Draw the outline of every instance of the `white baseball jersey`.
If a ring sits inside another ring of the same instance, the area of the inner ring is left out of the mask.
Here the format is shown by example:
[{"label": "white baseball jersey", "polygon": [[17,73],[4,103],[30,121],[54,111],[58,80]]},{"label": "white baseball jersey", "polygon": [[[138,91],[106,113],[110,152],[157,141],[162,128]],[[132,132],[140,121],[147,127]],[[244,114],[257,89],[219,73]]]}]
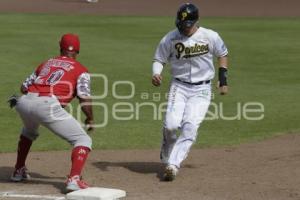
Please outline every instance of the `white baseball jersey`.
[{"label": "white baseball jersey", "polygon": [[163,64],[170,63],[171,65],[171,73],[174,78],[178,78],[183,81],[188,82],[194,83],[196,82],[210,80],[214,78],[215,71],[213,63],[213,56],[220,57],[226,56],[228,53],[227,47],[225,45],[219,34],[212,30],[201,27],[200,26],[196,32],[193,35],[189,37],[183,35],[176,29],[166,34],[160,42],[155,52],[154,61],[157,61]]}]

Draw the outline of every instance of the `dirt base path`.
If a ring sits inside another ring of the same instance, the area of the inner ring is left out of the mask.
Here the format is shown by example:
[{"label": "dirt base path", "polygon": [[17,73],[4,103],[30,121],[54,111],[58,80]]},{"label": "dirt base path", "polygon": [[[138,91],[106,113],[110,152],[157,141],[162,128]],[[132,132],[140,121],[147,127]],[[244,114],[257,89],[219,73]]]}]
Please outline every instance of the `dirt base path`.
[{"label": "dirt base path", "polygon": [[[180,172],[175,182],[165,182],[161,181],[163,166],[159,163],[158,150],[131,150],[109,151],[93,151],[85,169],[84,177],[92,186],[118,188],[127,191],[128,195],[127,200],[243,200],[300,200],[300,134],[277,137],[270,140],[257,143],[247,144],[232,148],[202,149],[193,149]],[[45,152],[30,154],[28,166],[34,179],[28,183],[12,184],[9,180],[16,154],[0,154],[0,192],[13,191],[19,194],[33,194],[44,195],[49,194],[58,196],[63,194],[65,176],[69,170],[69,152]]]}]

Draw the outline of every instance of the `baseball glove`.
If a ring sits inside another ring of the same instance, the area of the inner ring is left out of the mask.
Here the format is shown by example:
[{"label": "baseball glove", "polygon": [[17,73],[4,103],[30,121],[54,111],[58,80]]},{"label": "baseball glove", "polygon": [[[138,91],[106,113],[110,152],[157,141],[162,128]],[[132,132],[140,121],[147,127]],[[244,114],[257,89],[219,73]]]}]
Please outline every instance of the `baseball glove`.
[{"label": "baseball glove", "polygon": [[18,96],[14,94],[15,95],[13,95],[9,98],[7,102],[9,103],[10,108],[14,108],[17,104],[19,96],[18,98]]}]

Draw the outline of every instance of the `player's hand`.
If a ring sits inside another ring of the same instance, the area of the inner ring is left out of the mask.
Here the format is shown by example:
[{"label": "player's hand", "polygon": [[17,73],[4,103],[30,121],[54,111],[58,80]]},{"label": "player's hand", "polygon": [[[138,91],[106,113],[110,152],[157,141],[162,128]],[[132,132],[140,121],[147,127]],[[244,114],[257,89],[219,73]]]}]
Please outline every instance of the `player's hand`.
[{"label": "player's hand", "polygon": [[158,74],[154,74],[156,75],[153,75],[152,80],[152,84],[155,86],[160,86],[161,85],[162,77],[162,76]]},{"label": "player's hand", "polygon": [[219,91],[221,95],[226,95],[228,92],[228,86],[224,85],[226,86],[219,87]]},{"label": "player's hand", "polygon": [[227,85],[221,86],[219,86],[220,83],[218,81],[218,84],[217,88],[219,91],[220,95],[226,95],[228,92],[228,86]]},{"label": "player's hand", "polygon": [[90,119],[87,118],[84,123],[85,123],[85,124],[87,131],[93,131],[94,129],[94,121]]}]

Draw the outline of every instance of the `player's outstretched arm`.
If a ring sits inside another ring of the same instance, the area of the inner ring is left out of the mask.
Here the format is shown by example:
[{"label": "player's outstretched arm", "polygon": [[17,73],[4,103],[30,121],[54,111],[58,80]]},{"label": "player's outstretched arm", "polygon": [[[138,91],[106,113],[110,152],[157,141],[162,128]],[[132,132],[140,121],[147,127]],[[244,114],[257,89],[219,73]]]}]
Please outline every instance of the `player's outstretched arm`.
[{"label": "player's outstretched arm", "polygon": [[36,72],[33,72],[22,84],[20,88],[20,92],[23,94],[27,94],[28,92],[28,87],[33,84],[37,77]]},{"label": "player's outstretched arm", "polygon": [[160,86],[162,81],[162,78],[161,73],[163,69],[163,64],[159,63],[161,62],[155,61],[154,60],[152,67],[152,84],[155,86]]},{"label": "player's outstretched arm", "polygon": [[86,115],[86,117],[85,124],[88,131],[92,131],[94,127],[93,126],[94,122],[92,121],[94,120],[93,113],[92,105],[91,92],[90,86],[91,82],[90,75],[89,73],[83,73],[78,77],[76,91],[77,89],[77,97],[79,100],[82,112]]},{"label": "player's outstretched arm", "polygon": [[92,105],[92,101],[90,97],[78,97],[81,107],[82,112],[84,113],[86,117],[85,124],[88,131],[91,131],[95,128],[93,127],[94,121]]},{"label": "player's outstretched arm", "polygon": [[219,91],[221,95],[224,95],[228,93],[227,74],[228,68],[228,55],[221,57],[218,58],[219,66],[219,86],[218,84]]}]

